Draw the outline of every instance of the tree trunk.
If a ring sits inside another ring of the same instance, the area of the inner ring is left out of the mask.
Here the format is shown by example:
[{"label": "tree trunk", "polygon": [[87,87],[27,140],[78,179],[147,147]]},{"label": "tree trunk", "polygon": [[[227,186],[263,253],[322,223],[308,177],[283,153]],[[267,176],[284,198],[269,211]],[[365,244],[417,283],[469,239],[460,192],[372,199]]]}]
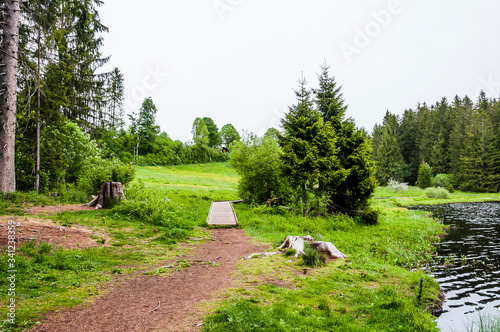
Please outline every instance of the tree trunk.
[{"label": "tree trunk", "polygon": [[37,113],[36,132],[36,154],[35,177],[36,175],[35,182],[35,191],[39,194],[40,184],[40,115],[41,97],[41,93],[40,89],[41,89],[40,77],[41,55],[41,30],[39,26],[38,33],[38,55],[37,78],[37,110],[36,115]]},{"label": "tree trunk", "polygon": [[84,205],[87,206],[95,206],[95,209],[110,208],[117,204],[123,199],[125,199],[122,184],[118,182],[104,182],[100,190],[99,195],[90,202]]},{"label": "tree trunk", "polygon": [[16,190],[15,177],[15,146],[16,112],[18,56],[19,26],[19,0],[4,0],[3,19],[3,37],[1,45],[0,86],[0,192],[13,192]]}]

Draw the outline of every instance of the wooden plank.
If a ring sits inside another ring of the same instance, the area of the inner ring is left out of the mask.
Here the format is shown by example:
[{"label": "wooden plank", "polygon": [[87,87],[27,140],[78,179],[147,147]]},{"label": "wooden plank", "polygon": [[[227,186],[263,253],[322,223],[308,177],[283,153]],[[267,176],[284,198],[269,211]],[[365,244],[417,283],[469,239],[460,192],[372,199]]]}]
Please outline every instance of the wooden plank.
[{"label": "wooden plank", "polygon": [[236,215],[233,207],[231,201],[225,201],[221,202],[212,202],[209,213],[207,219],[207,223],[210,225],[232,225],[236,226],[238,224]]}]

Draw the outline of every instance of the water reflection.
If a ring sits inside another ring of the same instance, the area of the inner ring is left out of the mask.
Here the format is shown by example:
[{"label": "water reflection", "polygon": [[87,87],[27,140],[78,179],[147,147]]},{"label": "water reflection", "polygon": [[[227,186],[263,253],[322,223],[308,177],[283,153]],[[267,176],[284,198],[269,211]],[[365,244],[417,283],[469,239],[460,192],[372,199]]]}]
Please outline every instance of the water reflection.
[{"label": "water reflection", "polygon": [[438,256],[431,269],[432,273],[447,296],[443,307],[444,313],[438,318],[438,325],[442,331],[467,331],[467,326],[477,314],[478,310],[500,315],[500,203],[494,202],[487,203],[457,203],[438,206],[421,206],[414,209],[433,212],[436,218],[443,220],[444,224],[452,226],[449,233],[441,242],[438,248]]}]

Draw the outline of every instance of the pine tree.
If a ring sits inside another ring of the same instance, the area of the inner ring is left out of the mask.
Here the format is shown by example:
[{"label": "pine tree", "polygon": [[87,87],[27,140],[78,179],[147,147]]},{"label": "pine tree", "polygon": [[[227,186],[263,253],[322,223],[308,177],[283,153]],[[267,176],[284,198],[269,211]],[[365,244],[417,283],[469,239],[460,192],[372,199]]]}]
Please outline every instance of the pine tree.
[{"label": "pine tree", "polygon": [[391,178],[403,182],[405,174],[405,165],[402,156],[400,152],[398,143],[391,126],[385,126],[381,141],[381,144],[377,151],[375,176],[381,185],[386,185]]},{"label": "pine tree", "polygon": [[418,175],[417,185],[421,188],[423,189],[427,188],[431,186],[433,176],[432,169],[425,161],[422,161],[422,162],[419,168]]},{"label": "pine tree", "polygon": [[398,142],[403,161],[408,167],[408,175],[403,181],[413,184],[416,183],[419,164],[419,148],[417,134],[417,126],[416,115],[413,110],[406,110],[403,115],[399,129],[399,133]]},{"label": "pine tree", "polygon": [[[324,183],[328,183],[338,177],[339,161],[337,157],[338,149],[335,145],[334,133],[330,124],[324,122],[320,112],[313,109],[313,105],[310,97],[311,93],[306,87],[307,81],[303,77],[299,82],[299,90],[295,91],[297,99],[297,104],[292,106],[282,122],[284,133],[278,140],[283,152],[281,157],[284,169],[284,173],[292,187],[298,195],[298,199],[302,205],[303,217],[307,215],[314,207],[312,201],[320,202],[324,197]],[[320,208],[317,204],[316,208],[319,213]]]},{"label": "pine tree", "polygon": [[334,77],[330,77],[329,72],[330,67],[325,64],[321,66],[322,72],[319,76],[319,88],[314,90],[316,107],[320,112],[326,124],[330,123],[334,131],[333,135],[338,149],[339,168],[331,180],[320,184],[320,188],[325,187],[329,201],[329,207],[330,211],[350,212],[366,208],[371,197],[377,185],[374,175],[374,164],[370,161],[371,149],[368,135],[362,130],[357,129],[352,119],[344,119],[347,108],[342,97],[341,88],[337,86]]},{"label": "pine tree", "polygon": [[118,68],[114,68],[107,79],[106,84],[106,103],[108,110],[109,118],[109,129],[114,128],[119,129],[123,128],[124,124],[124,110],[123,106],[124,98],[124,80],[123,75]]},{"label": "pine tree", "polygon": [[19,23],[19,0],[4,0],[1,9],[2,22],[1,25],[1,46],[0,61],[1,65],[0,86],[1,92],[0,104],[0,141],[0,192],[8,193],[16,190],[15,155],[16,110],[18,69],[17,71],[18,61]]},{"label": "pine tree", "polygon": [[341,86],[338,87],[334,77],[330,77],[329,73],[330,67],[325,63],[320,67],[322,71],[320,75],[318,75],[319,87],[318,89],[313,89],[317,109],[320,111],[322,116],[325,121],[330,121],[335,131],[339,131],[344,120],[347,107],[344,102],[343,95],[341,92]]}]

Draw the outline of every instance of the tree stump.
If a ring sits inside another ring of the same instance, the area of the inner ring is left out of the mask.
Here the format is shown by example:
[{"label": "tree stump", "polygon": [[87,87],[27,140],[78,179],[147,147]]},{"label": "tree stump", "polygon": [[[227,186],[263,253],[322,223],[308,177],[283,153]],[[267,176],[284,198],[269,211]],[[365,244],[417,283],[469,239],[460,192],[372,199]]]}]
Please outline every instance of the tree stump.
[{"label": "tree stump", "polygon": [[115,205],[125,198],[123,191],[123,185],[119,182],[104,182],[100,190],[99,195],[90,202],[84,205],[87,206],[95,206],[95,209],[109,208]]},{"label": "tree stump", "polygon": [[328,253],[331,258],[339,259],[343,259],[347,257],[347,256],[338,250],[331,242],[319,241],[313,241],[309,243],[313,248],[320,252],[323,252]]},{"label": "tree stump", "polygon": [[299,255],[304,253],[304,246],[305,240],[315,249],[320,252],[324,252],[328,254],[331,258],[340,259],[346,258],[347,256],[338,250],[331,242],[319,241],[314,241],[313,237],[309,235],[303,237],[297,236],[288,236],[279,249],[291,248],[296,250],[295,258]]},{"label": "tree stump", "polygon": [[291,248],[295,250],[296,252],[295,257],[296,257],[300,254],[304,254],[304,241],[312,241],[314,240],[312,236],[308,235],[304,237],[296,236],[287,236],[286,240],[283,243],[278,249]]}]

